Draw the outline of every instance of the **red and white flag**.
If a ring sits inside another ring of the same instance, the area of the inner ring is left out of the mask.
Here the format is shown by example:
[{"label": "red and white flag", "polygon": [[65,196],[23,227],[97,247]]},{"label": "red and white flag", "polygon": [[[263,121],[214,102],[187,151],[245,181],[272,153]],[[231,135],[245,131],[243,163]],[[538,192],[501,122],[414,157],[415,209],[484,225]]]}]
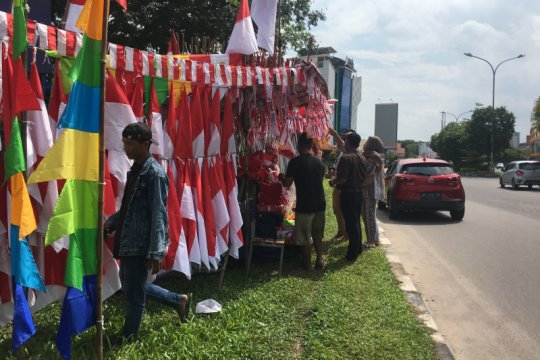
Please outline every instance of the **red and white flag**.
[{"label": "red and white flag", "polygon": [[220,151],[220,142],[221,144],[220,136],[221,120],[220,115],[221,109],[220,111],[221,98],[219,89],[217,89],[214,94],[212,98],[211,106],[210,107],[209,120],[205,129],[206,154],[209,156],[219,155]]},{"label": "red and white flag", "polygon": [[192,136],[193,156],[199,158],[204,156],[205,150],[204,127],[205,129],[203,112],[201,102],[201,93],[196,85],[193,89],[191,105],[191,115],[192,127],[191,125]]},{"label": "red and white flag", "polygon": [[[150,148],[151,154],[157,155],[159,158],[164,157],[164,139],[165,133],[164,133],[161,109],[155,88],[154,80],[153,78],[151,82],[150,93],[150,99],[149,114],[147,120],[152,132],[152,137],[159,145],[152,144]],[[168,143],[171,144],[171,143],[169,138]],[[172,154],[172,148],[171,150],[171,156]]]},{"label": "red and white flag", "polygon": [[206,157],[202,160],[201,177],[202,186],[201,188],[203,204],[203,212],[205,227],[206,240],[208,252],[209,262],[216,270],[220,261],[220,254],[216,240],[217,240],[215,216],[213,205],[213,196],[211,189],[210,172],[208,160]]},{"label": "red and white flag", "polygon": [[195,208],[195,203],[193,197],[192,174],[192,167],[189,161],[178,160],[175,161],[178,171],[178,186],[177,190],[181,201],[180,205],[182,217],[182,227],[185,235],[190,262],[200,265],[201,263],[201,257],[198,239],[197,224],[197,218]]},{"label": "red and white flag", "polygon": [[170,243],[167,249],[167,252],[164,258],[164,269],[174,270],[185,274],[189,280],[191,277],[191,269],[186,238],[183,230],[181,208],[178,198],[175,183],[170,166],[167,171],[167,175],[169,180],[168,199],[168,216]]},{"label": "red and white flag", "polygon": [[252,0],[251,7],[251,14],[253,20],[257,26],[257,43],[259,47],[267,50],[268,54],[272,56],[274,53],[275,31],[277,8],[278,0]]},{"label": "red and white flag", "polygon": [[57,129],[57,125],[60,118],[65,108],[67,103],[67,99],[64,90],[61,74],[60,68],[61,64],[60,60],[56,60],[55,71],[53,86],[50,98],[48,111],[49,115],[50,126],[52,133],[53,139],[57,139],[60,134],[58,133]]},{"label": "red and white flag", "polygon": [[226,188],[223,176],[223,168],[221,164],[221,159],[217,157],[213,157],[210,161],[210,185],[212,200],[212,205],[217,232],[216,247],[217,254],[220,255],[224,254],[228,249],[229,236],[228,235],[228,226],[230,221],[227,204],[224,192]]},{"label": "red and white flag", "polygon": [[167,55],[179,55],[180,53],[179,47],[178,38],[174,30],[170,30],[170,39],[169,41]]},{"label": "red and white flag", "polygon": [[124,129],[128,124],[137,122],[129,101],[114,76],[109,71],[106,81],[105,127],[105,147],[108,151],[108,156],[110,173],[117,181],[117,208],[120,208],[121,201],[127,180],[127,172],[131,169],[132,162],[123,151],[122,133]]},{"label": "red and white flag", "polygon": [[231,91],[229,90],[226,95],[225,107],[224,108],[222,129],[221,140],[221,155],[232,154],[236,153],[236,146],[234,134],[234,118],[232,106]]},{"label": "red and white flag", "polygon": [[241,0],[241,2],[234,26],[226,51],[227,54],[231,54],[236,53],[248,55],[258,52],[257,42],[252,22],[249,8],[247,0]]},{"label": "red and white flag", "polygon": [[200,251],[200,257],[202,264],[206,266],[207,269],[210,269],[210,264],[208,244],[207,239],[203,200],[203,183],[201,173],[202,159],[195,159],[191,163],[191,172],[192,188],[196,219],[197,227],[198,243]]},{"label": "red and white flag", "polygon": [[135,85],[130,99],[130,103],[135,116],[138,122],[144,122],[144,78],[141,76],[136,76],[134,79]]},{"label": "red and white flag", "polygon": [[239,248],[243,246],[243,239],[242,228],[243,222],[238,201],[238,197],[235,166],[230,157],[226,157],[223,162],[223,172],[225,179],[225,183],[228,200],[228,211],[230,219],[229,227],[230,245],[230,255],[235,258],[239,258]]},{"label": "red and white flag", "polygon": [[168,106],[167,117],[165,125],[165,129],[163,137],[163,155],[165,159],[173,159],[173,155],[175,152],[175,141],[177,134],[177,124],[178,124],[176,111],[174,89],[173,83],[171,81],[168,101]]}]

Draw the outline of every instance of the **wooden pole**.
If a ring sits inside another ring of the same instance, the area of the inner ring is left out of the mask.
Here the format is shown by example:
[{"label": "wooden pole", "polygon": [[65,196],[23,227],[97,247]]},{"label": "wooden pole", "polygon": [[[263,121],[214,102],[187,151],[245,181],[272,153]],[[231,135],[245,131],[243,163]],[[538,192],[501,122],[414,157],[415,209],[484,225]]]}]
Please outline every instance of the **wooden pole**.
[{"label": "wooden pole", "polygon": [[104,134],[104,124],[106,92],[105,84],[106,68],[106,55],[108,36],[108,22],[110,6],[110,0],[104,0],[103,14],[102,33],[100,90],[100,104],[99,147],[99,169],[98,215],[97,254],[97,289],[96,324],[96,354],[98,360],[103,360],[103,333],[104,327],[102,298],[103,280],[103,273],[102,269],[103,265],[102,253],[104,237],[103,232],[104,219],[103,215],[104,203],[104,189],[105,185],[104,170],[105,149]]}]

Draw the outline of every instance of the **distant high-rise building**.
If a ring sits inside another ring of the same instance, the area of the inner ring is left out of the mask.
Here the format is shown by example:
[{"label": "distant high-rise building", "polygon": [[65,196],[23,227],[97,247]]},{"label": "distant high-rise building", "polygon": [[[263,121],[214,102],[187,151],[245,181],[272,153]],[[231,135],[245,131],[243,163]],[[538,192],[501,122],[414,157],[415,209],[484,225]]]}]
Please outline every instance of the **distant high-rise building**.
[{"label": "distant high-rise building", "polygon": [[511,140],[511,146],[512,148],[519,149],[520,139],[520,133],[518,132],[514,132],[514,133]]},{"label": "distant high-rise building", "polygon": [[375,136],[380,137],[386,149],[392,150],[396,150],[397,146],[398,117],[398,103],[384,103],[375,105]]},{"label": "distant high-rise building", "polygon": [[[312,50],[309,54],[309,58],[317,67],[319,71],[327,83],[329,96],[337,100],[334,106],[334,113],[330,120],[331,126],[341,134],[351,128],[356,130],[358,126],[357,121],[357,112],[358,106],[361,100],[362,78],[357,76],[353,60],[349,58],[342,59],[332,55],[337,52],[331,47],[324,47]],[[307,50],[301,50],[299,53],[300,58],[307,59],[308,55]]]}]

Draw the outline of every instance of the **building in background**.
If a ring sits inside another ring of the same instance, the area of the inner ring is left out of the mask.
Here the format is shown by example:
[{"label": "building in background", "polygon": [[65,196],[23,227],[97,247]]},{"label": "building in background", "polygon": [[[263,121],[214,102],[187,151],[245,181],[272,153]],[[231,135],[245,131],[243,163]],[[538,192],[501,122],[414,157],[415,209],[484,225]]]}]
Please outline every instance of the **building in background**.
[{"label": "building in background", "polygon": [[519,149],[520,143],[520,133],[518,132],[514,132],[514,133],[512,136],[510,144],[512,148]]},{"label": "building in background", "polygon": [[336,52],[332,47],[322,47],[312,50],[308,55],[307,50],[298,51],[299,57],[306,60],[308,59],[314,63],[325,80],[326,80],[330,97],[338,100],[334,106],[334,112],[330,120],[331,126],[338,131],[342,135],[346,130],[351,129],[357,130],[358,126],[357,112],[358,106],[361,100],[362,88],[362,78],[357,76],[353,60],[349,58],[342,59],[334,56]]},{"label": "building in background", "polygon": [[398,115],[398,103],[383,103],[375,105],[375,135],[381,138],[386,150],[396,150],[397,148]]},{"label": "building in background", "polygon": [[528,142],[531,152],[531,158],[536,159],[540,159],[540,132],[538,128],[539,123],[537,119],[537,114],[540,114],[540,96],[535,101],[531,115],[530,134],[527,138],[528,139],[527,144]]},{"label": "building in background", "polygon": [[418,155],[421,157],[431,158],[435,158],[437,157],[437,153],[432,150],[427,142],[420,142],[418,145]]}]

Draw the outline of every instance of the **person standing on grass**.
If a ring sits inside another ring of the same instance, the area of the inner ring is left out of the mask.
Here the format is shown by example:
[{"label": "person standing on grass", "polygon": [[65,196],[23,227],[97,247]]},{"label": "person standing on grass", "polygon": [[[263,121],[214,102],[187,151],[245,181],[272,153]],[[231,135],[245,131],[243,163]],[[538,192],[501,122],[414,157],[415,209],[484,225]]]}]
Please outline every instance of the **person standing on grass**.
[{"label": "person standing on grass", "polygon": [[310,272],[313,268],[311,259],[312,247],[312,240],[314,245],[316,254],[316,268],[320,269],[324,267],[324,261],[322,253],[322,242],[324,235],[326,201],[323,187],[324,165],[320,159],[314,156],[311,152],[313,140],[309,138],[305,132],[298,136],[298,150],[300,155],[291,160],[287,168],[285,176],[280,173],[280,180],[285,187],[290,187],[294,181],[296,192],[295,229],[295,236],[297,244],[302,245],[304,250],[305,269]]},{"label": "person standing on grass", "polygon": [[345,151],[341,156],[338,162],[336,172],[336,178],[330,181],[330,186],[337,186],[341,191],[340,201],[349,240],[348,250],[345,258],[350,261],[356,260],[362,251],[360,218],[361,214],[363,193],[362,192],[362,187],[367,174],[367,162],[364,157],[358,150],[361,139],[360,135],[356,133],[351,133],[347,135],[345,142]]},{"label": "person standing on grass", "polygon": [[[331,240],[338,240],[347,239],[347,233],[344,219],[343,214],[341,210],[340,199],[341,190],[334,186],[332,196],[332,204],[333,210],[336,220],[338,227],[338,231],[336,235]],[[329,133],[333,138],[337,148],[340,153],[338,157],[338,162],[342,152],[345,152],[345,142],[343,138],[333,129],[329,127]],[[328,171],[330,172],[326,175],[331,178],[335,177],[335,171]],[[344,139],[350,133],[354,132],[354,130],[350,129],[344,133]],[[331,168],[335,170],[335,167]]]},{"label": "person standing on grass", "polygon": [[375,247],[379,245],[379,235],[376,214],[377,201],[384,199],[384,164],[381,155],[384,151],[384,146],[380,138],[375,136],[370,136],[364,145],[363,150],[363,154],[367,161],[368,165],[368,175],[364,183],[363,190],[362,217],[366,231],[367,240],[364,248],[370,248]]},{"label": "person standing on grass", "polygon": [[189,308],[189,295],[174,293],[146,281],[149,273],[156,274],[161,268],[161,262],[164,256],[169,242],[167,204],[169,182],[165,171],[150,154],[149,149],[153,142],[150,128],[145,123],[134,123],[126,126],[122,134],[125,154],[135,162],[127,175],[127,181],[120,210],[106,221],[104,228],[106,235],[115,232],[114,257],[120,260],[120,278],[127,308],[119,342],[135,340],[140,327],[145,306],[146,295],[175,309],[180,317],[181,322],[185,322]]}]

